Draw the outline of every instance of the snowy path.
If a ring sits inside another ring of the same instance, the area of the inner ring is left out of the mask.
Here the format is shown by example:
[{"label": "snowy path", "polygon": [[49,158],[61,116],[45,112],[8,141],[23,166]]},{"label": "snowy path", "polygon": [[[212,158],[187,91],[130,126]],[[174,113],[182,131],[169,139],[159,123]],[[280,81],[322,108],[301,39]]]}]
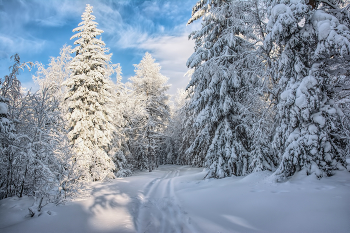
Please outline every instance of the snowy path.
[{"label": "snowy path", "polygon": [[350,232],[350,172],[343,171],[332,177],[328,177],[318,180],[313,176],[297,175],[287,182],[279,184],[269,182],[267,178],[271,173],[263,172],[252,174],[246,177],[233,177],[217,180],[203,180],[205,173],[202,169],[185,166],[165,165],[152,172],[139,172],[130,177],[116,179],[110,182],[97,182],[92,184],[90,196],[80,200],[76,200],[60,206],[48,205],[43,208],[43,213],[40,217],[28,218],[23,217],[28,213],[27,208],[31,205],[33,200],[29,197],[0,200],[0,233],[65,233],[69,232],[80,233],[92,233],[96,232],[107,233],[176,233],[180,232],[189,233],[216,233],[253,232],[305,232],[334,232],[341,233]]},{"label": "snowy path", "polygon": [[188,218],[178,202],[174,189],[174,179],[179,176],[180,170],[183,167],[170,167],[168,172],[160,178],[156,178],[147,184],[144,193],[139,196],[141,203],[137,218],[137,228],[138,232],[158,232],[162,233],[193,232],[195,231]]}]

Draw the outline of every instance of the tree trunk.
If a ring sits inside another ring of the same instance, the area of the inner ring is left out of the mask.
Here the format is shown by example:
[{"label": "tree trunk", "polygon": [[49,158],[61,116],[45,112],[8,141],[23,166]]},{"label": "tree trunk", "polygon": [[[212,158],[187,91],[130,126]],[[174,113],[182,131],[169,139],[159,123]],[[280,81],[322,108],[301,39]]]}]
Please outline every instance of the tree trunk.
[{"label": "tree trunk", "polygon": [[23,194],[25,180],[27,172],[28,166],[27,164],[26,167],[25,172],[21,186],[20,197],[21,198]]},{"label": "tree trunk", "polygon": [[316,8],[316,4],[317,0],[309,0],[308,5],[309,5],[313,8],[311,9],[314,9]]}]

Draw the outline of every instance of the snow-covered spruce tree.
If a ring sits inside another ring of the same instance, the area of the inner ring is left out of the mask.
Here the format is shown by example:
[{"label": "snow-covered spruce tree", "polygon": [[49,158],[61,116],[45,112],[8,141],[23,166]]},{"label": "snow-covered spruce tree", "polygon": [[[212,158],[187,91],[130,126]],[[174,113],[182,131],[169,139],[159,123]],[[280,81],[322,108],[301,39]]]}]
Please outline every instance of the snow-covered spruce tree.
[{"label": "snow-covered spruce tree", "polygon": [[345,67],[349,61],[350,43],[350,33],[347,25],[342,24],[337,17],[342,17],[342,11],[336,1],[320,1],[288,0],[286,1],[273,1],[270,11],[269,21],[267,27],[269,33],[266,37],[265,46],[271,53],[278,54],[278,66],[274,76],[276,83],[274,90],[277,104],[277,122],[278,126],[273,141],[273,145],[281,161],[279,167],[275,173],[277,180],[284,180],[302,169],[308,174],[314,173],[318,178],[331,175],[345,163],[345,150],[346,144],[344,131],[340,123],[340,117],[344,114],[335,102],[335,96],[334,89],[340,76],[338,72],[348,75],[349,69],[344,72],[338,67]]},{"label": "snow-covered spruce tree", "polygon": [[[165,85],[168,79],[160,73],[161,67],[155,61],[149,53],[147,52],[139,64],[135,66],[135,70],[136,76],[130,78],[135,97],[140,99],[141,108],[143,112],[139,119],[139,126],[141,131],[138,136],[138,155],[136,155],[136,160],[141,161],[146,161],[147,167],[149,171],[152,171],[159,163],[157,155],[158,151],[158,146],[163,139],[164,141],[164,131],[170,116],[170,113],[168,103],[168,96],[165,92],[169,89],[169,85]],[[143,164],[146,162],[140,162]]]},{"label": "snow-covered spruce tree", "polygon": [[[344,131],[343,132],[346,136],[346,146],[345,151],[347,158],[350,158],[350,76],[348,71],[350,70],[350,61],[349,63],[350,55],[341,57],[337,59],[328,59],[329,63],[333,66],[330,71],[335,76],[332,80],[331,86],[329,89],[334,99],[336,105],[340,108],[342,113],[340,114],[341,120],[341,127]],[[350,23],[350,12],[349,14],[350,6],[349,1],[344,1],[345,4],[348,4],[343,8],[339,9],[339,8],[330,9],[337,18],[341,24],[345,25],[349,27]],[[347,167],[350,172],[350,164],[348,163]]]},{"label": "snow-covered spruce tree", "polygon": [[254,72],[259,65],[259,58],[255,52],[256,48],[254,44],[259,40],[254,25],[256,21],[252,12],[254,1],[208,1],[200,0],[192,10],[192,18],[187,23],[191,23],[199,18],[203,17],[202,28],[189,36],[196,40],[195,53],[188,59],[187,66],[195,69],[187,89],[190,90],[191,99],[186,110],[196,116],[195,122],[198,132],[195,139],[186,152],[190,157],[205,161],[205,165],[209,170],[206,177],[222,178],[227,176],[248,174],[251,162],[250,153],[255,147],[256,142],[251,132],[257,117],[250,107],[258,105],[254,101],[260,101],[255,89],[260,80]]},{"label": "snow-covered spruce tree", "polygon": [[193,91],[186,89],[186,100],[182,108],[180,108],[178,112],[181,117],[181,121],[180,123],[181,127],[180,134],[181,141],[178,154],[179,154],[179,158],[180,164],[185,164],[190,165],[196,167],[203,167],[205,164],[205,151],[190,151],[193,153],[188,153],[188,150],[191,146],[195,140],[200,131],[199,127],[195,127],[196,117],[194,110],[189,108],[193,94]]},{"label": "snow-covered spruce tree", "polygon": [[113,128],[109,106],[111,102],[112,83],[109,77],[111,72],[110,61],[111,54],[107,55],[108,49],[105,48],[105,44],[102,40],[97,38],[103,31],[97,28],[97,23],[93,21],[95,18],[92,14],[92,6],[87,4],[85,11],[82,15],[82,21],[79,26],[72,31],[77,32],[71,39],[77,38],[74,44],[78,45],[72,50],[76,55],[72,60],[70,67],[72,71],[71,77],[63,83],[68,87],[66,98],[69,110],[67,116],[70,128],[68,136],[78,155],[82,155],[85,157],[80,162],[82,167],[87,171],[86,179],[92,178],[93,181],[102,180],[109,175],[112,175],[111,171],[115,168],[112,160],[107,153],[108,146],[111,140],[111,136]]}]

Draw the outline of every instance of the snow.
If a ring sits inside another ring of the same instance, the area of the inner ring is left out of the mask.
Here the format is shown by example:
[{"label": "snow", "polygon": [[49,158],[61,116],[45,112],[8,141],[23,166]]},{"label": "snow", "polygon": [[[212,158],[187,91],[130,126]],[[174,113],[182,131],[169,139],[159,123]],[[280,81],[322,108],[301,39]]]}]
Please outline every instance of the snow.
[{"label": "snow", "polygon": [[316,10],[313,15],[312,18],[312,20],[314,28],[317,28],[322,25],[319,24],[319,22],[324,22],[328,21],[334,24],[338,24],[339,23],[337,19],[333,16],[327,13],[322,10]]},{"label": "snow", "polygon": [[322,21],[318,23],[318,38],[319,40],[323,40],[327,39],[328,36],[331,31],[331,25],[329,21]]},{"label": "snow", "polygon": [[6,103],[0,102],[0,114],[7,114],[8,112],[8,107]]},{"label": "snow", "polygon": [[288,7],[286,5],[282,4],[276,4],[278,5],[274,6],[271,12],[271,17],[275,18],[279,16],[280,14],[284,14],[288,9]]},{"label": "snow", "polygon": [[290,232],[349,232],[350,226],[350,202],[349,198],[350,190],[350,177],[347,171],[337,171],[334,177],[325,177],[319,180],[313,175],[309,176],[302,170],[285,183],[273,183],[268,171],[254,173],[245,177],[230,177],[222,179],[203,179],[206,173],[203,169],[187,166],[165,165],[151,172],[140,172],[130,177],[116,179],[109,182],[96,182],[91,185],[90,196],[82,199],[77,199],[64,205],[45,205],[42,216],[30,218],[24,216],[28,213],[27,208],[32,205],[33,200],[29,197],[19,198],[15,197],[5,199],[0,201],[0,229],[1,233],[20,232],[151,232]]},{"label": "snow", "polygon": [[316,124],[317,122],[322,128],[325,124],[326,119],[323,117],[321,112],[313,114],[313,120]]},{"label": "snow", "polygon": [[292,91],[291,90],[288,90],[284,91],[281,95],[281,99],[284,100],[285,100],[291,95]]},{"label": "snow", "polygon": [[296,106],[300,108],[300,109],[308,107],[307,106],[307,102],[306,95],[302,94],[300,96],[296,98],[295,103]]}]

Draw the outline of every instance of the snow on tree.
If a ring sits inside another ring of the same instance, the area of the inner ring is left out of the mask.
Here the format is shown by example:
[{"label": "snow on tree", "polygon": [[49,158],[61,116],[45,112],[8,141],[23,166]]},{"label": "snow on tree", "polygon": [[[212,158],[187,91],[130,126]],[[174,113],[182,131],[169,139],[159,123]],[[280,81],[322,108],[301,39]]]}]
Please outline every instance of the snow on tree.
[{"label": "snow on tree", "polygon": [[143,165],[137,168],[146,168],[151,172],[159,163],[157,155],[158,145],[164,138],[164,134],[163,134],[170,116],[168,101],[168,96],[165,92],[169,89],[169,85],[165,85],[168,79],[160,73],[161,66],[152,58],[152,56],[147,52],[139,64],[135,66],[135,70],[136,76],[130,78],[133,91],[136,98],[139,99],[141,110],[137,123],[140,130],[138,133],[137,144],[136,160]]},{"label": "snow on tree", "polygon": [[121,73],[121,68],[119,65],[116,67],[117,77],[116,84],[114,85],[112,98],[113,100],[113,104],[112,106],[114,130],[112,139],[109,148],[110,146],[109,154],[114,162],[116,167],[114,171],[117,177],[121,177],[130,176],[132,173],[133,167],[132,169],[131,153],[129,149],[128,140],[127,128],[129,127],[129,122],[127,121],[128,115],[131,109],[134,104],[129,100],[131,99],[130,90],[128,90],[125,84],[120,81],[122,80]]},{"label": "snow on tree", "polygon": [[12,121],[10,121],[7,117],[8,112],[8,108],[7,104],[9,100],[3,97],[0,97],[0,111],[1,109],[0,118],[0,175],[0,199],[6,198],[14,195],[20,191],[15,189],[14,186],[15,178],[13,173],[16,173],[16,167],[17,163],[15,163],[15,159],[16,154],[20,154],[21,150],[20,151],[16,150],[17,148],[15,144],[16,136],[15,130],[15,126]]},{"label": "snow on tree", "polygon": [[[60,56],[56,57],[51,57],[49,67],[47,68],[42,64],[37,62],[36,65],[38,70],[36,76],[33,76],[33,80],[39,85],[40,89],[47,89],[53,97],[62,104],[64,103],[65,91],[65,87],[66,86],[62,85],[64,81],[68,79],[72,71],[69,69],[71,58],[72,60],[71,51],[71,46],[64,45],[60,51]],[[60,106],[61,110],[66,109],[62,106]]]},{"label": "snow on tree", "polygon": [[187,92],[181,89],[178,89],[175,98],[174,106],[171,109],[171,117],[164,133],[166,135],[162,145],[162,152],[160,155],[160,164],[187,164],[182,156],[180,156],[180,149],[182,141],[182,136],[183,128],[182,128],[184,117],[184,111],[183,111],[186,100]]},{"label": "snow on tree", "polygon": [[349,73],[348,67],[350,47],[350,33],[348,27],[348,23],[342,24],[338,17],[344,17],[344,12],[337,4],[333,4],[328,1],[311,1],[298,0],[294,1],[273,1],[270,10],[267,28],[268,32],[265,42],[266,49],[277,56],[277,65],[274,76],[276,84],[273,92],[277,103],[277,127],[273,142],[274,148],[277,152],[281,163],[275,174],[278,180],[283,180],[291,176],[296,172],[303,170],[308,174],[314,173],[319,179],[325,175],[332,175],[334,171],[345,165],[345,150],[346,144],[344,131],[340,124],[343,114],[335,100],[334,88],[338,82],[340,75]]},{"label": "snow on tree", "polygon": [[24,133],[25,127],[23,127],[22,121],[27,105],[22,101],[21,84],[17,77],[19,74],[20,69],[27,66],[30,70],[32,63],[21,63],[19,55],[16,54],[10,58],[14,58],[14,65],[10,67],[11,73],[5,76],[3,80],[1,80],[0,97],[0,108],[1,112],[0,117],[0,199],[17,195],[21,197],[28,191],[26,180],[27,179],[28,163],[32,157],[30,153],[26,150],[27,141]]},{"label": "snow on tree", "polygon": [[50,169],[55,174],[53,179],[50,182],[53,187],[50,194],[55,196],[55,203],[77,194],[82,190],[84,183],[80,178],[84,172],[79,167],[77,163],[80,159],[77,155],[73,155],[73,150],[69,145],[66,116],[67,110],[64,100],[66,92],[66,88],[62,85],[64,81],[68,79],[71,72],[69,68],[71,59],[71,47],[64,45],[60,52],[60,56],[51,58],[47,68],[40,63],[36,63],[38,70],[33,79],[40,87],[39,91],[29,96],[25,97],[30,104],[30,118],[25,118],[26,127],[31,134],[32,145],[31,147],[32,153],[36,154],[36,158],[41,158],[50,163]]},{"label": "snow on tree", "polygon": [[17,75],[19,75],[20,70],[24,70],[24,68],[28,68],[29,72],[30,71],[34,64],[31,62],[25,62],[21,63],[20,61],[20,57],[17,53],[10,58],[14,60],[14,65],[10,67],[11,71],[10,75],[5,75],[3,81],[2,79],[0,83],[1,85],[0,95],[8,99],[8,117],[12,120],[16,119],[20,113],[16,109],[20,108],[22,95],[21,84],[19,80],[17,79]]},{"label": "snow on tree", "polygon": [[125,104],[125,108],[123,112],[123,116],[126,121],[125,130],[126,140],[128,148],[131,154],[130,159],[130,164],[132,165],[132,169],[136,169],[143,170],[148,168],[148,162],[143,145],[144,145],[143,132],[144,119],[146,119],[145,115],[146,113],[143,103],[144,98],[140,96],[136,96],[132,89],[132,85],[129,81],[126,84],[126,93]]},{"label": "snow on tree", "polygon": [[76,153],[86,157],[81,161],[81,165],[88,173],[86,179],[92,178],[93,181],[102,180],[109,175],[112,175],[111,171],[115,168],[112,159],[106,154],[112,135],[113,127],[110,110],[112,87],[112,83],[109,77],[112,69],[110,65],[110,60],[111,54],[105,54],[108,52],[103,41],[97,38],[103,31],[97,28],[97,23],[93,21],[96,19],[92,14],[92,7],[87,3],[85,11],[82,15],[82,22],[72,32],[77,32],[71,39],[77,38],[74,44],[78,45],[72,50],[76,55],[72,60],[70,68],[72,71],[70,78],[63,83],[68,87],[66,98],[68,106],[68,112],[67,116],[69,123],[70,130],[68,136],[72,143],[76,148]]},{"label": "snow on tree", "polygon": [[[61,108],[62,94],[59,90],[61,81],[59,80],[61,76],[65,76],[60,69],[67,66],[66,61],[61,57],[67,57],[62,53],[60,58],[51,60],[50,66],[46,69],[40,63],[37,75],[34,79],[39,82],[40,88],[38,92],[24,94],[20,93],[21,88],[20,83],[17,79],[19,68],[24,67],[26,63],[20,64],[19,56],[15,56],[15,65],[13,66],[11,75],[7,76],[2,84],[1,91],[7,98],[1,96],[1,108],[2,112],[1,123],[2,127],[0,131],[2,140],[1,161],[1,165],[7,164],[6,172],[0,174],[7,174],[7,180],[4,184],[8,184],[10,189],[2,187],[1,189],[7,192],[1,194],[2,197],[30,195],[35,197],[38,201],[37,206],[30,209],[33,216],[47,201],[59,201],[62,197],[59,190],[62,186],[60,180],[66,173],[71,171],[67,165],[69,159],[64,142],[67,142],[64,120],[61,113]],[[13,120],[8,119],[8,105],[11,106]],[[5,167],[0,166],[1,171]],[[5,178],[1,176],[1,181]],[[58,83],[53,82],[55,79]],[[62,154],[61,158],[58,154]]]},{"label": "snow on tree", "polygon": [[179,153],[182,141],[182,133],[183,129],[182,126],[182,122],[184,119],[184,115],[182,110],[185,103],[185,99],[186,91],[178,89],[177,91],[177,95],[174,96],[175,100],[174,102],[170,102],[170,117],[166,127],[164,131],[164,139],[159,146],[158,155],[160,164],[178,164],[176,165],[184,164],[184,158]]},{"label": "snow on tree", "polygon": [[25,161],[23,161],[26,168],[24,177],[25,179],[24,183],[26,187],[25,193],[28,195],[34,196],[40,203],[37,208],[40,209],[41,204],[45,204],[51,196],[57,197],[58,191],[57,187],[58,183],[57,177],[60,164],[56,157],[55,150],[57,150],[60,143],[66,139],[63,121],[60,113],[59,102],[54,98],[52,96],[48,89],[40,89],[39,91],[33,94],[28,94],[22,98],[25,113],[21,119],[21,126],[26,129],[23,133],[25,136],[22,142],[26,149]]},{"label": "snow on tree", "polygon": [[205,161],[205,166],[209,169],[206,177],[222,178],[233,175],[244,175],[249,173],[251,161],[251,152],[255,147],[253,132],[253,123],[257,117],[250,108],[257,105],[256,101],[260,102],[259,95],[255,90],[260,81],[256,72],[261,67],[259,58],[257,57],[255,44],[259,41],[255,28],[256,20],[252,11],[255,1],[206,1],[202,0],[193,8],[192,17],[187,23],[191,23],[199,18],[203,18],[201,29],[192,33],[190,37],[196,40],[195,53],[188,59],[187,66],[195,69],[190,82],[186,88],[190,91],[191,99],[186,110],[195,116],[195,125],[198,131],[194,140],[186,152],[190,157]]}]

